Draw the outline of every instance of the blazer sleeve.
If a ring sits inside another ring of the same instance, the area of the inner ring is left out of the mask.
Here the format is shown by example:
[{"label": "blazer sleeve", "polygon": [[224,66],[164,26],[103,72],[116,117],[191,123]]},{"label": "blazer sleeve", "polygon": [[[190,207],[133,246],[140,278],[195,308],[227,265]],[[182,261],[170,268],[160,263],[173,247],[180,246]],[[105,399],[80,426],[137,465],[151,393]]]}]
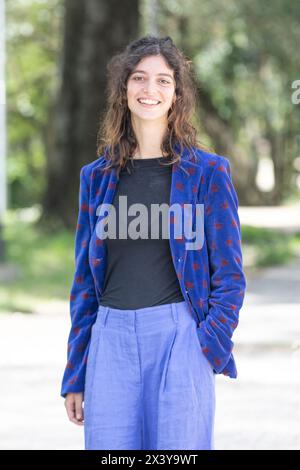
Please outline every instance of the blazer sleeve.
[{"label": "blazer sleeve", "polygon": [[91,235],[89,217],[89,187],[86,180],[84,167],[82,167],[80,173],[79,204],[78,216],[75,237],[75,271],[70,294],[70,307],[71,327],[68,338],[67,357],[67,362],[63,376],[61,388],[61,396],[65,397],[67,393],[74,392],[84,392],[84,388],[87,356],[90,342],[91,328],[97,316],[98,304],[93,277],[90,268],[88,255],[89,249],[89,243]]},{"label": "blazer sleeve", "polygon": [[238,198],[232,181],[230,164],[228,159],[220,156],[213,170],[204,206],[204,226],[209,260],[210,278],[210,294],[208,300],[208,311],[204,321],[200,325],[199,333],[202,349],[218,374],[223,370],[231,357],[233,346],[232,335],[238,324],[239,318],[239,312],[243,303],[246,286],[246,280],[243,269],[240,222],[238,214]]}]

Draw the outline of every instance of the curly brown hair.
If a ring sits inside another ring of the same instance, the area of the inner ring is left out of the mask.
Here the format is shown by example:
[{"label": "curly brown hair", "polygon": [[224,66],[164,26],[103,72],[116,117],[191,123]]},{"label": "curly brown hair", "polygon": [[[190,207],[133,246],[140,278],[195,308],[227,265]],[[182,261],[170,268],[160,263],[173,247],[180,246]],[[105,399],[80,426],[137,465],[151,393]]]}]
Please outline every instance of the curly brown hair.
[{"label": "curly brown hair", "polygon": [[155,55],[162,55],[168,65],[173,71],[176,84],[175,90],[176,100],[168,112],[167,127],[161,146],[162,155],[171,157],[169,165],[179,161],[184,148],[188,148],[194,154],[192,146],[205,150],[209,149],[197,140],[197,131],[191,122],[198,105],[198,89],[192,65],[192,61],[186,58],[182,52],[176,47],[170,36],[160,38],[148,35],[128,43],[124,51],[112,57],[107,66],[107,81],[108,85],[106,90],[107,102],[106,109],[97,134],[97,155],[101,157],[102,153],[109,164],[102,170],[105,171],[116,166],[118,175],[128,159],[132,158],[138,144],[131,122],[130,111],[127,105],[127,81],[136,65],[144,58]]}]

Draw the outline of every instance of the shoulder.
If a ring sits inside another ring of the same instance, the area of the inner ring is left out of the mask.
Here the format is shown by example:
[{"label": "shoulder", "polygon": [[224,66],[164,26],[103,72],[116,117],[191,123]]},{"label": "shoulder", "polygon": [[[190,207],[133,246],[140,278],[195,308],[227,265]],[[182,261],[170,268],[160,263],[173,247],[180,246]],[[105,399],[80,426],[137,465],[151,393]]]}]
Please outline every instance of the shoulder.
[{"label": "shoulder", "polygon": [[100,168],[104,167],[107,162],[107,161],[102,154],[101,156],[100,156],[96,159],[82,166],[80,170],[80,177],[81,181],[83,178],[87,182],[90,180],[92,173],[95,168]]},{"label": "shoulder", "polygon": [[196,165],[199,165],[202,169],[202,174],[204,178],[208,183],[215,176],[220,175],[222,178],[222,175],[231,177],[231,170],[230,161],[227,157],[220,155],[216,153],[206,151],[197,147],[193,147],[193,153],[194,157],[191,157]]},{"label": "shoulder", "polygon": [[194,150],[198,160],[197,164],[202,165],[203,169],[202,174],[202,179],[204,180],[205,198],[212,196],[214,197],[216,201],[221,197],[226,197],[228,201],[233,201],[237,209],[238,205],[238,198],[232,178],[231,166],[229,158],[215,153],[207,152],[198,148]]},{"label": "shoulder", "polygon": [[226,168],[230,167],[230,162],[228,158],[224,156],[220,155],[216,153],[206,151],[197,147],[193,147],[194,159],[195,163],[201,166],[204,170],[209,172],[213,170],[217,167],[221,165],[225,166]]}]

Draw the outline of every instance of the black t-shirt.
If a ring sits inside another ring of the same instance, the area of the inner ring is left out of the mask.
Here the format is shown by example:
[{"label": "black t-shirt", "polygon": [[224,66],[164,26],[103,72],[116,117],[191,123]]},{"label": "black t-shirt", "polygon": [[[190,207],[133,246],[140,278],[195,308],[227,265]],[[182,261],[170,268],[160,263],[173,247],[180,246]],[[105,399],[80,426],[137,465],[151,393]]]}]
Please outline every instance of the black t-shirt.
[{"label": "black t-shirt", "polygon": [[[172,260],[167,227],[162,225],[162,215],[151,217],[151,204],[167,204],[166,214],[169,208],[172,170],[172,165],[165,166],[159,163],[169,161],[169,158],[161,157],[137,159],[127,161],[125,167],[121,170],[117,188],[112,203],[115,209],[116,221],[116,238],[105,238],[104,242],[107,250],[107,260],[106,271],[100,305],[121,309],[135,309],[154,306],[174,302],[180,302],[184,300]],[[136,232],[148,233],[148,238],[141,238],[133,239],[130,235],[130,226],[141,214],[139,210],[132,215],[127,215],[132,204],[141,203],[147,208],[146,225],[135,222]],[[120,239],[119,208],[120,201],[118,196],[127,196],[127,210],[121,210],[121,226],[125,233],[124,239]],[[159,229],[156,238],[151,238],[151,224]]]}]

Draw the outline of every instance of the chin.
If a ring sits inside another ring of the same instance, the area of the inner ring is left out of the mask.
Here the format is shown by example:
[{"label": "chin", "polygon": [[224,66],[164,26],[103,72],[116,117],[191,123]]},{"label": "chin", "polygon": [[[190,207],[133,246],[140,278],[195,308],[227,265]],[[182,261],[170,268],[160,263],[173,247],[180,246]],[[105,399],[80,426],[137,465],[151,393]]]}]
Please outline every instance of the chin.
[{"label": "chin", "polygon": [[160,112],[153,112],[153,110],[149,110],[145,109],[145,110],[141,112],[140,108],[138,111],[134,109],[132,110],[130,110],[132,115],[133,116],[137,118],[144,119],[148,120],[159,119],[163,118],[167,116],[167,112]]}]

